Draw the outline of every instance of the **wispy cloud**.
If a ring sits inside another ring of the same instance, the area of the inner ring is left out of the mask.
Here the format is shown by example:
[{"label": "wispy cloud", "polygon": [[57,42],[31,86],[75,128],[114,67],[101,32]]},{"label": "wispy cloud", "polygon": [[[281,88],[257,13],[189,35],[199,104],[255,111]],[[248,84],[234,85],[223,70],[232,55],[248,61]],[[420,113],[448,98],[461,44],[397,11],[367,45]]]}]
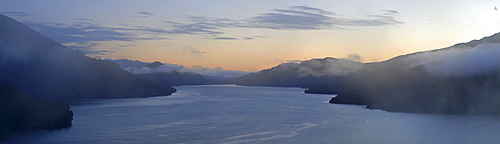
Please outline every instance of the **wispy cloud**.
[{"label": "wispy cloud", "polygon": [[259,35],[255,36],[245,37],[242,39],[247,40],[252,40],[262,38],[267,38],[270,36],[257,36]]},{"label": "wispy cloud", "polygon": [[[259,28],[263,28],[283,30],[309,30],[332,29],[336,29],[348,26],[366,27],[369,26],[378,26],[391,25],[402,24],[402,22],[395,20],[395,18],[391,16],[385,15],[367,15],[363,17],[359,18],[343,18],[337,15],[333,12],[328,11],[316,8],[301,6],[294,6],[287,9],[275,9],[271,12],[262,14],[249,19],[252,27]],[[398,12],[393,10],[391,14],[395,14]]]},{"label": "wispy cloud", "polygon": [[[264,29],[287,30],[315,30],[336,29],[340,29],[347,26],[364,27],[393,25],[402,24],[404,23],[397,20],[392,16],[399,13],[395,10],[385,10],[383,14],[377,15],[368,15],[358,18],[342,18],[333,12],[317,8],[302,6],[294,6],[284,9],[273,9],[269,12],[252,17],[238,20],[221,18],[197,17],[193,16],[188,18],[191,23],[181,23],[170,21],[166,21],[167,25],[174,29],[170,30],[182,34],[226,34],[220,29],[225,28],[251,28]],[[256,37],[246,37],[247,41]]]},{"label": "wispy cloud", "polygon": [[89,50],[94,49],[100,44],[98,43],[77,43],[74,42],[70,43],[66,43],[65,46],[72,49],[85,50]]},{"label": "wispy cloud", "polygon": [[5,11],[4,11],[0,12],[0,13],[10,17],[26,17],[33,16],[33,15],[23,12],[6,11]]},{"label": "wispy cloud", "polygon": [[354,53],[353,54],[349,54],[344,58],[342,59],[346,59],[358,62],[363,62],[363,57],[358,54]]},{"label": "wispy cloud", "polygon": [[129,34],[123,32],[119,32],[118,30],[112,28],[99,26],[85,22],[80,22],[68,25],[59,23],[48,23],[50,22],[45,23],[25,22],[25,24],[35,29],[39,32],[48,37],[62,43],[69,43],[73,42],[78,43],[83,43],[99,41],[131,41],[135,39],[135,37]]},{"label": "wispy cloud", "polygon": [[144,16],[154,16],[154,14],[148,12],[142,11],[141,12],[137,12],[140,14]]},{"label": "wispy cloud", "polygon": [[385,15],[392,15],[399,14],[399,12],[395,10],[385,10],[384,16]]},{"label": "wispy cloud", "polygon": [[402,61],[407,64],[406,67],[408,69],[413,68],[418,66],[422,66],[428,72],[433,75],[442,76],[468,76],[481,74],[485,74],[500,70],[500,43],[484,43],[486,44],[481,44],[471,47],[459,46],[455,46],[451,48],[434,51],[430,51],[419,53],[414,54],[409,56]]},{"label": "wispy cloud", "polygon": [[214,38],[214,40],[237,40],[237,38],[229,37],[216,37],[218,38]]},{"label": "wispy cloud", "polygon": [[193,47],[189,46],[183,46],[181,50],[181,54],[194,56],[198,57],[202,57],[205,54],[211,53],[212,52],[203,51]]},{"label": "wispy cloud", "polygon": [[316,8],[301,6],[294,6],[287,9],[273,9],[272,12],[265,13],[248,19],[250,27],[259,28],[263,28],[283,30],[301,30],[324,29],[330,29],[335,27],[335,21],[333,17],[335,13],[323,10]]},{"label": "wispy cloud", "polygon": [[341,21],[338,22],[338,25],[343,26],[355,26],[359,27],[374,26],[385,26],[390,25],[401,24],[403,23],[396,20],[391,16],[381,15],[369,15],[365,17],[367,18],[365,19],[348,19]]},{"label": "wispy cloud", "polygon": [[132,26],[128,25],[121,28],[115,27],[109,27],[100,25],[98,22],[92,19],[74,19],[72,23],[68,24],[47,22],[36,22],[28,21],[23,23],[36,30],[42,34],[73,49],[87,49],[84,51],[88,54],[92,53],[89,48],[93,48],[97,46],[96,43],[98,42],[111,41],[126,41],[133,42],[139,40],[157,40],[168,39],[157,35],[165,34],[169,34],[174,33],[163,29],[140,26]]},{"label": "wispy cloud", "polygon": [[288,8],[296,10],[308,11],[316,13],[324,14],[329,15],[335,15],[335,13],[328,11],[317,8],[315,8],[304,6],[292,6]]},{"label": "wispy cloud", "polygon": [[[396,25],[404,23],[397,20],[393,17],[399,13],[395,10],[385,10],[377,15],[366,15],[359,17],[354,17],[346,18],[341,15],[331,11],[313,7],[303,6],[292,6],[286,8],[272,9],[267,12],[251,17],[240,19],[219,18],[215,17],[191,16],[187,17],[188,22],[168,21],[164,21],[165,25],[153,27],[141,26],[136,26],[124,24],[112,27],[103,25],[92,19],[75,19],[70,23],[39,22],[27,21],[22,22],[35,29],[47,37],[71,47],[77,49],[84,49],[83,47],[87,45],[92,47],[96,47],[93,43],[108,41],[121,41],[132,42],[142,40],[158,40],[167,39],[166,37],[177,34],[198,35],[215,40],[253,40],[263,38],[267,38],[267,36],[251,36],[238,38],[230,36],[223,36],[225,29],[232,28],[261,29],[286,30],[328,30],[343,29],[347,27],[367,27]],[[0,12],[9,16],[24,17],[28,17],[33,15],[22,12]],[[144,17],[154,16],[155,14],[141,10],[138,14]],[[79,45],[67,45],[70,43],[75,43]]]},{"label": "wispy cloud", "polygon": [[215,31],[216,30],[221,28],[223,26],[216,24],[212,24],[208,22],[210,21],[187,24],[171,21],[166,21],[164,22],[168,24],[168,27],[172,28],[170,31],[171,33],[176,34],[206,34],[210,35],[219,34],[224,34],[223,32]]},{"label": "wispy cloud", "polygon": [[125,47],[138,46],[135,44],[129,44],[125,45],[119,45],[119,47]]},{"label": "wispy cloud", "polygon": [[99,55],[103,56],[101,55],[107,55],[107,53],[114,53],[114,51],[99,50],[79,50],[87,54]]},{"label": "wispy cloud", "polygon": [[288,63],[300,63],[306,61],[304,60],[287,60]]},{"label": "wispy cloud", "polygon": [[89,42],[87,43],[79,43],[71,42],[73,43],[69,43],[63,44],[67,47],[71,49],[78,50],[83,52],[86,54],[90,54],[95,56],[98,55],[107,55],[107,53],[114,53],[114,51],[102,50],[101,50],[97,48],[100,44],[98,43]]},{"label": "wispy cloud", "polygon": [[192,72],[200,74],[206,76],[219,77],[218,79],[224,80],[225,79],[229,79],[233,78],[240,77],[249,73],[251,72],[240,71],[226,70],[220,67],[211,68],[200,66],[195,66],[187,67],[182,65],[165,63],[159,67],[153,68],[146,67],[147,63],[138,61],[124,60],[114,60],[106,59],[113,62],[114,62],[118,64],[124,69],[132,73],[137,74],[157,73],[166,72],[178,71],[179,72]]},{"label": "wispy cloud", "polygon": [[195,50],[191,51],[191,53],[196,54],[203,54],[208,53],[210,52],[202,51]]}]

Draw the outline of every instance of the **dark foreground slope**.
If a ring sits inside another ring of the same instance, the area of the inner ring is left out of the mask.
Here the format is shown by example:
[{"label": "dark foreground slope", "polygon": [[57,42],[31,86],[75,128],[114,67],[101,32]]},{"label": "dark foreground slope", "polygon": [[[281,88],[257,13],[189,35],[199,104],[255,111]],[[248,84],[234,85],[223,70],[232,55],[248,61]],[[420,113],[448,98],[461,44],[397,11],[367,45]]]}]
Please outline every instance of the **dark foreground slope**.
[{"label": "dark foreground slope", "polygon": [[171,86],[163,86],[150,81],[145,80],[121,69],[118,65],[107,61],[90,58],[80,51],[71,50],[43,36],[24,25],[14,20],[3,15],[0,15],[0,68],[0,81],[12,86],[20,90],[43,99],[70,99],[93,98],[114,98],[143,97],[163,95],[168,95],[176,91]]},{"label": "dark foreground slope", "polygon": [[63,102],[45,101],[39,99],[21,92],[10,86],[0,83],[0,138],[4,135],[11,132],[27,130],[40,129],[53,129],[66,128],[72,125],[73,114],[70,110],[68,105]]}]

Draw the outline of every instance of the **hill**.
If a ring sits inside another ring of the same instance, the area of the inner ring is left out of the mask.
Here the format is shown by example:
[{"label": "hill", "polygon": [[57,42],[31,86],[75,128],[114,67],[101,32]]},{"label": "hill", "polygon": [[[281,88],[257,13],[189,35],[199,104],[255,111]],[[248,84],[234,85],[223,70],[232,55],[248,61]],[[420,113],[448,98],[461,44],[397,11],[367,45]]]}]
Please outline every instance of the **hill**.
[{"label": "hill", "polygon": [[299,64],[293,63],[282,64],[276,67],[247,75],[232,81],[238,84],[244,85],[279,86],[306,87],[305,93],[332,94],[338,94],[329,102],[344,104],[361,104],[373,109],[402,112],[431,113],[485,115],[500,115],[500,33],[478,40],[458,44],[445,48],[408,54],[395,57],[386,61],[366,64],[351,62],[340,63],[339,59],[328,58],[306,61]]},{"label": "hill", "polygon": [[41,129],[57,129],[70,127],[72,124],[73,114],[68,105],[63,102],[48,101],[44,101],[37,98],[24,93],[17,90],[13,87],[0,83],[0,137],[11,132],[26,130]]},{"label": "hill", "polygon": [[284,63],[270,69],[263,70],[257,73],[252,73],[239,78],[237,78],[227,81],[233,83],[240,85],[257,86],[272,86],[295,87],[310,87],[319,84],[325,84],[330,83],[334,80],[341,80],[347,75],[351,74],[360,70],[364,69],[364,65],[361,63],[349,60],[342,59],[328,58],[322,59],[314,59],[307,61],[299,63]]},{"label": "hill", "polygon": [[20,90],[43,99],[63,99],[114,98],[143,97],[165,95],[169,95],[175,91],[173,87],[160,85],[153,82],[142,79],[120,68],[117,64],[107,61],[90,58],[81,52],[68,49],[60,44],[41,35],[32,29],[14,20],[3,15],[0,15],[0,68],[0,81],[12,86]]},{"label": "hill", "polygon": [[[186,67],[182,65],[166,63],[162,63],[158,61],[152,62],[154,63],[143,62],[135,60],[134,61],[125,59],[111,60],[113,59],[105,59],[109,61],[116,63],[125,70],[135,74],[139,74],[162,73],[169,73],[175,71],[180,74],[191,73],[198,74],[208,79],[217,83],[220,83],[230,79],[240,77],[249,73],[250,72],[228,70],[225,70],[219,67],[213,68],[204,67],[200,66],[196,66]],[[187,77],[190,75],[185,75],[183,76],[189,79],[193,79]],[[202,82],[199,84],[206,84],[206,82]],[[185,80],[188,81],[190,80]]]}]

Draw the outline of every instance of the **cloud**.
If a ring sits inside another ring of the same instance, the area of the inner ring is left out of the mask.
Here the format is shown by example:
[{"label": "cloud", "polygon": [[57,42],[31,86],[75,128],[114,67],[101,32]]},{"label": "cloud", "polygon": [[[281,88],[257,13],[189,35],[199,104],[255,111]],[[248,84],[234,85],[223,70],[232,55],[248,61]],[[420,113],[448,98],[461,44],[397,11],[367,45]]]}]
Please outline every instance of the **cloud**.
[{"label": "cloud", "polygon": [[138,46],[135,44],[129,44],[125,45],[119,45],[119,47],[125,47]]},{"label": "cloud", "polygon": [[286,62],[291,63],[300,63],[305,61],[303,60],[289,60]]},{"label": "cloud", "polygon": [[[357,18],[343,18],[335,13],[333,12],[317,8],[304,6],[292,6],[285,9],[273,9],[269,12],[248,18],[238,20],[222,18],[215,18],[195,16],[188,17],[189,23],[182,23],[171,21],[164,21],[171,29],[170,31],[180,34],[206,34],[210,35],[225,34],[221,29],[226,28],[250,28],[263,29],[286,30],[310,30],[341,29],[348,26],[362,27],[375,26],[381,26],[402,24],[404,23],[397,20],[392,16],[399,13],[395,10],[385,10],[385,13],[380,15],[367,15]],[[250,40],[256,38],[254,37],[247,37],[243,39]]]},{"label": "cloud", "polygon": [[85,50],[79,50],[87,54],[100,55],[107,55],[107,53],[114,53],[114,51],[99,50],[87,50],[83,49]]},{"label": "cloud", "polygon": [[75,18],[72,20],[77,21],[78,21],[78,22],[87,24],[91,25],[99,22],[96,21],[96,20],[84,18]]},{"label": "cloud", "polygon": [[362,69],[364,69],[364,64],[362,63],[344,59],[326,58],[322,59],[314,59],[302,62],[299,64],[293,63],[289,63],[285,65],[281,64],[286,68],[284,69],[295,69],[299,76],[303,77],[312,76],[316,77],[327,76],[338,76],[350,74],[358,71]]},{"label": "cloud", "polygon": [[195,50],[191,51],[191,53],[196,54],[202,54],[209,53],[211,52],[202,51]]},{"label": "cloud", "polygon": [[[157,34],[170,34],[176,32],[173,32],[158,28],[153,28],[142,26],[132,26],[128,25],[124,28],[112,27],[103,26],[97,23],[97,21],[90,19],[74,19],[74,22],[69,24],[46,22],[23,22],[27,25],[33,28],[44,35],[59,42],[64,43],[76,42],[79,43],[102,41],[124,41],[147,40],[155,40],[168,39],[166,38],[158,37]],[[149,37],[145,37],[149,35]]]},{"label": "cloud", "polygon": [[112,28],[102,27],[85,22],[81,22],[70,25],[68,25],[57,23],[43,23],[25,22],[25,24],[33,28],[42,34],[54,40],[63,44],[69,48],[81,50],[87,54],[93,54],[107,52],[109,51],[95,51],[91,49],[96,46],[97,46],[96,42],[107,41],[131,41],[135,39],[135,36],[114,30]]},{"label": "cloud", "polygon": [[355,54],[349,54],[343,59],[346,59],[358,62],[362,62],[363,60],[362,56],[359,55],[359,54],[353,53]]},{"label": "cloud", "polygon": [[[266,13],[260,15],[252,18],[250,20],[254,27],[260,28],[279,29],[304,30],[332,29],[337,29],[346,26],[356,26],[360,27],[371,26],[378,26],[391,25],[402,24],[402,22],[397,21],[394,17],[385,15],[367,15],[363,17],[359,18],[342,18],[338,16],[333,12],[328,11],[316,8],[309,7],[303,6],[294,6],[287,9],[274,9],[274,12]],[[398,12],[394,10],[386,10],[386,13],[389,12],[392,14],[397,14]]]},{"label": "cloud", "polygon": [[157,73],[165,72],[180,71],[178,72],[187,70],[186,69],[185,66],[181,65],[174,64],[162,63],[164,64],[158,67],[154,68],[144,67],[146,66],[139,68],[135,68],[131,67],[123,68],[123,69],[135,74],[140,74]]},{"label": "cloud", "polygon": [[223,77],[218,79],[227,79],[239,77],[243,76],[250,73],[250,72],[239,71],[227,70],[224,69],[219,67],[214,68],[210,68],[201,66],[198,66],[186,67],[182,65],[163,63],[165,65],[162,65],[156,68],[147,68],[149,67],[135,68],[130,67],[128,68],[123,68],[131,73],[138,74],[158,73],[165,72],[170,72],[174,71],[181,72],[192,72],[206,76],[217,77]]},{"label": "cloud", "polygon": [[118,31],[112,28],[99,26],[98,25],[90,24],[86,22],[80,22],[68,25],[59,23],[42,23],[26,22],[25,24],[33,28],[44,35],[59,42],[64,43],[72,43],[70,42],[82,43],[100,41],[131,41],[135,39],[133,35]]},{"label": "cloud", "polygon": [[220,77],[217,79],[226,79],[239,77],[247,74],[251,72],[247,72],[241,71],[226,70],[220,67],[211,68],[200,66],[196,66],[186,67],[182,65],[165,63],[161,63],[164,64],[160,66],[155,68],[149,68],[145,66],[149,63],[147,63],[138,61],[124,60],[126,59],[117,60],[113,60],[107,59],[108,60],[114,62],[118,64],[124,69],[132,73],[137,74],[157,73],[164,72],[170,72],[174,71],[183,72],[192,72],[200,74],[205,76]]},{"label": "cloud", "polygon": [[6,15],[10,17],[26,17],[33,16],[33,15],[23,12],[16,12],[10,11],[6,11],[4,12],[0,12],[2,14]]},{"label": "cloud", "polygon": [[291,6],[290,9],[293,9],[307,11],[311,11],[317,13],[330,15],[334,15],[335,13],[328,11],[323,10],[321,9],[315,8],[304,6]]},{"label": "cloud", "polygon": [[[176,33],[158,28],[153,28],[141,26],[132,26],[128,25],[121,28],[115,27],[109,27],[100,25],[98,22],[92,19],[74,19],[72,23],[68,24],[48,22],[36,22],[28,21],[23,23],[32,28],[36,30],[40,33],[64,45],[74,49],[84,49],[85,44],[93,44],[97,42],[112,41],[127,41],[131,42],[139,40],[157,40],[168,39],[157,35],[164,34]],[[88,54],[91,50],[84,51]]]},{"label": "cloud", "polygon": [[181,54],[190,55],[200,57],[204,55],[205,54],[210,53],[212,52],[202,51],[201,51],[196,48],[189,46],[183,46],[181,52]]},{"label": "cloud", "polygon": [[423,66],[426,71],[434,75],[457,76],[463,76],[480,74],[484,74],[496,70],[500,70],[500,43],[487,43],[485,44],[480,44],[474,47],[453,47],[449,49],[443,50],[418,53],[410,56],[404,60],[408,64],[408,68],[411,68],[419,66]]},{"label": "cloud", "polygon": [[216,37],[218,38],[214,38],[214,40],[237,40],[237,38],[227,37]]},{"label": "cloud", "polygon": [[166,21],[164,22],[168,24],[168,26],[172,28],[172,30],[170,30],[171,33],[176,34],[207,34],[211,35],[218,34],[224,34],[223,32],[215,31],[213,31],[220,28],[220,26],[213,26],[212,24],[204,23],[206,22],[198,23],[187,24],[171,21]]},{"label": "cloud", "polygon": [[277,29],[282,30],[288,29],[295,30],[301,30],[324,29],[331,29],[335,27],[335,22],[333,17],[332,17],[334,13],[320,9],[302,6],[297,6],[293,7],[289,7],[288,9],[273,9],[273,12],[265,13],[258,16],[253,17],[248,20],[250,23],[250,27],[259,28]]},{"label": "cloud", "polygon": [[142,11],[141,12],[137,12],[140,14],[147,17],[150,16],[154,16],[154,14],[148,12]]},{"label": "cloud", "polygon": [[78,50],[84,52],[85,54],[100,55],[107,55],[107,53],[114,53],[114,51],[100,50],[97,48],[99,45],[99,43],[79,43],[71,42],[73,43],[68,43],[64,45],[69,48],[74,50]]},{"label": "cloud", "polygon": [[65,46],[72,49],[79,49],[77,50],[87,49],[87,50],[96,48],[99,44],[100,43],[77,43],[74,42],[70,43],[66,43]]},{"label": "cloud", "polygon": [[249,37],[245,37],[242,39],[247,40],[252,40],[262,38],[268,38],[268,36],[253,36]]},{"label": "cloud", "polygon": [[193,66],[185,69],[187,71],[193,72],[206,76],[216,76],[229,78],[233,78],[240,77],[249,73],[249,72],[240,71],[226,70],[220,67],[211,68],[200,66]]},{"label": "cloud", "polygon": [[399,14],[399,12],[395,10],[385,10],[384,16],[385,15],[392,15]]},{"label": "cloud", "polygon": [[[92,19],[75,19],[70,23],[39,22],[27,21],[22,22],[46,36],[65,45],[69,43],[88,44],[107,41],[124,41],[131,42],[141,40],[164,40],[166,36],[178,34],[199,35],[217,40],[236,40],[239,38],[229,37],[220,37],[219,35],[225,34],[223,29],[232,28],[267,29],[282,30],[323,30],[342,29],[346,27],[356,27],[381,26],[403,24],[392,16],[398,13],[396,10],[386,10],[385,14],[377,15],[367,15],[357,18],[343,18],[334,12],[317,8],[305,6],[292,6],[287,8],[273,9],[268,12],[251,17],[239,19],[215,18],[211,17],[191,16],[187,17],[189,21],[184,23],[173,21],[164,21],[165,25],[156,27],[136,26],[125,24],[115,27],[105,26]],[[1,12],[8,15],[23,17],[32,16],[23,12]],[[246,40],[252,40],[260,38],[267,38],[267,36],[251,36],[240,38]],[[154,14],[145,11],[141,11],[137,13],[143,16],[154,16]],[[203,53],[203,51],[191,51],[193,52]],[[82,49],[82,47],[74,46],[72,47]]]}]

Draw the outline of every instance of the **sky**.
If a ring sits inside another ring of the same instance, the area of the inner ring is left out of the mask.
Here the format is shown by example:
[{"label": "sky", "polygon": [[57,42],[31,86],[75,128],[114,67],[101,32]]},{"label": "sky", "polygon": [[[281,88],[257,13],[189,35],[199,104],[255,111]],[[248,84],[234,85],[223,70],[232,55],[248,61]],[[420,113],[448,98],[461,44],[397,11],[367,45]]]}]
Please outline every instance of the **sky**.
[{"label": "sky", "polygon": [[393,0],[232,0],[84,0],[0,0],[0,13],[16,19],[52,39],[70,48],[84,51],[88,56],[98,58],[127,59],[148,62],[158,61],[187,66],[199,66],[211,68],[220,67],[227,70],[256,71],[273,67],[281,63],[298,62],[315,58],[333,57],[365,62],[383,61],[399,55],[447,47],[454,44],[482,38],[500,32],[500,0],[423,0],[417,1]]}]

